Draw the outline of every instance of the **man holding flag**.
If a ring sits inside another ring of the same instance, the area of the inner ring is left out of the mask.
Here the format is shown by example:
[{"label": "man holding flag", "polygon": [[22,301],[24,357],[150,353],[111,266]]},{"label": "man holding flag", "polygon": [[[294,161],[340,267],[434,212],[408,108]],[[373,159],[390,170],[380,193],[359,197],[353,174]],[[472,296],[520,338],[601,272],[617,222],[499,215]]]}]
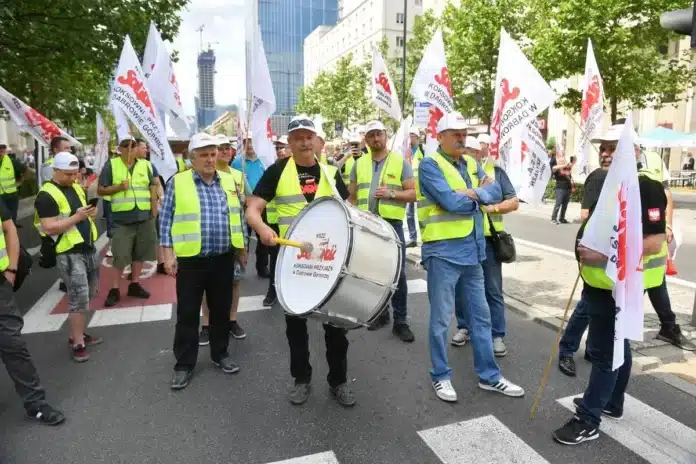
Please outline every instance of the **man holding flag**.
[{"label": "man holding flag", "polygon": [[580,272],[584,282],[583,297],[589,316],[588,351],[593,365],[588,386],[582,398],[575,399],[576,413],[565,425],[554,432],[553,438],[561,444],[574,445],[597,438],[602,415],[618,420],[623,416],[624,394],[630,377],[632,361],[629,339],[643,339],[643,290],[658,287],[664,281],[667,250],[665,217],[667,200],[661,183],[638,173],[632,121],[630,115],[619,134],[615,125],[601,139],[600,152],[616,152],[596,207],[578,234],[577,258],[580,263]]}]

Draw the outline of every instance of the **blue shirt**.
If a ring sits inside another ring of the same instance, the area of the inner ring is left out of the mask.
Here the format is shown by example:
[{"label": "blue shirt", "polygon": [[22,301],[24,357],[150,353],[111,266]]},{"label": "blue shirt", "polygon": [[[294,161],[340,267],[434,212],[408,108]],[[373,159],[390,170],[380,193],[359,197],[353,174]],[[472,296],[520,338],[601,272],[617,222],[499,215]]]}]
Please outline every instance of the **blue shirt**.
[{"label": "blue shirt", "polygon": [[[428,258],[437,258],[445,260],[457,265],[478,265],[486,259],[486,245],[483,228],[483,216],[478,202],[465,195],[457,193],[450,187],[435,160],[430,157],[425,157],[419,167],[419,181],[423,195],[446,211],[474,219],[474,230],[468,237],[422,243],[422,259],[426,266]],[[474,189],[480,199],[480,203],[485,205],[498,203],[502,200],[501,188],[499,184],[495,183]],[[462,158],[456,161],[443,154],[446,160],[450,161],[462,176],[468,188],[472,186],[471,180],[467,171],[467,162]],[[481,166],[477,163],[479,182],[483,182],[487,177]]]},{"label": "blue shirt", "polygon": [[[253,191],[264,173],[265,169],[261,160],[257,158],[254,160],[249,160],[247,157],[244,164],[244,174],[251,190]],[[242,156],[237,156],[233,161],[231,167],[240,171],[242,171]]]},{"label": "blue shirt", "polygon": [[[210,185],[203,181],[198,173],[194,171],[193,176],[195,185],[200,203],[201,217],[201,251],[199,256],[212,256],[226,253],[231,250],[229,210],[226,194],[222,188],[219,175],[216,173]],[[173,244],[171,232],[175,207],[175,201],[174,188],[175,176],[173,176],[168,183],[162,208],[160,212],[160,246],[172,248]]]}]

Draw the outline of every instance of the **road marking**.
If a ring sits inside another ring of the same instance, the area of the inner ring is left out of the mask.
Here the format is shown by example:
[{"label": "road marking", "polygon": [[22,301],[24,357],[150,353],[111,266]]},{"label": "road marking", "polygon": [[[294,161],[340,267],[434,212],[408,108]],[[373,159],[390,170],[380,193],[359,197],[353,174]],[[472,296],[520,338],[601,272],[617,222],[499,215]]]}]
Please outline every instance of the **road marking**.
[{"label": "road marking", "polygon": [[270,464],[340,464],[335,455],[332,451],[327,451],[329,452],[320,453],[297,458],[269,463]]},{"label": "road marking", "polygon": [[164,305],[155,305],[107,310],[95,311],[93,316],[88,327],[101,327],[139,323],[171,320],[172,314],[172,304],[166,304]]},{"label": "road marking", "polygon": [[[556,254],[575,260],[576,258],[574,253],[570,251],[545,245],[515,237],[515,242],[522,245]],[[669,283],[691,289],[696,291],[696,282],[689,281],[669,276],[666,278]]]},{"label": "road marking", "polygon": [[[650,463],[659,464],[692,464],[696,462],[696,431],[675,420],[629,395],[625,395],[624,415],[621,421],[617,421],[607,418],[603,418],[600,430],[619,442],[624,446]],[[580,395],[562,398],[557,401],[571,411],[576,411],[572,400]]]},{"label": "road marking", "polygon": [[421,431],[417,433],[444,464],[479,464],[485,462],[511,462],[514,456],[514,462],[529,464],[550,464],[545,459],[523,441],[500,421],[492,415]]}]

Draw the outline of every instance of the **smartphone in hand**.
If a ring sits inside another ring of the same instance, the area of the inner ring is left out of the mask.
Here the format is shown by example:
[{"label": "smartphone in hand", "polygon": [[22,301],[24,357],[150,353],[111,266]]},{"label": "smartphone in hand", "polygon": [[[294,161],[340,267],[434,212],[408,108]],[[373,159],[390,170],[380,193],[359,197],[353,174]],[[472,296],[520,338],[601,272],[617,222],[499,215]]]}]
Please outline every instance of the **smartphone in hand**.
[{"label": "smartphone in hand", "polygon": [[88,200],[88,204],[93,207],[97,207],[99,200],[99,198],[97,197],[95,198],[91,198],[93,199]]}]

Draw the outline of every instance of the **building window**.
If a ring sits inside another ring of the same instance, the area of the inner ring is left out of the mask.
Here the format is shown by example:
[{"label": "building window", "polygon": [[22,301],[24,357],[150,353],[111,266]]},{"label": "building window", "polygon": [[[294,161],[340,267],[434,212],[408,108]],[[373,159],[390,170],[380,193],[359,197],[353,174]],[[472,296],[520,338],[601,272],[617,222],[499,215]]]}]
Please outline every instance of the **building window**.
[{"label": "building window", "polygon": [[402,68],[403,66],[403,59],[402,57],[398,57],[397,59],[396,57],[396,64],[398,68]]},{"label": "building window", "polygon": [[404,24],[405,18],[403,13],[397,13],[396,16],[396,20],[397,24]]},{"label": "building window", "polygon": [[402,36],[397,36],[396,39],[396,46],[399,47],[403,47],[404,45],[404,37]]}]

